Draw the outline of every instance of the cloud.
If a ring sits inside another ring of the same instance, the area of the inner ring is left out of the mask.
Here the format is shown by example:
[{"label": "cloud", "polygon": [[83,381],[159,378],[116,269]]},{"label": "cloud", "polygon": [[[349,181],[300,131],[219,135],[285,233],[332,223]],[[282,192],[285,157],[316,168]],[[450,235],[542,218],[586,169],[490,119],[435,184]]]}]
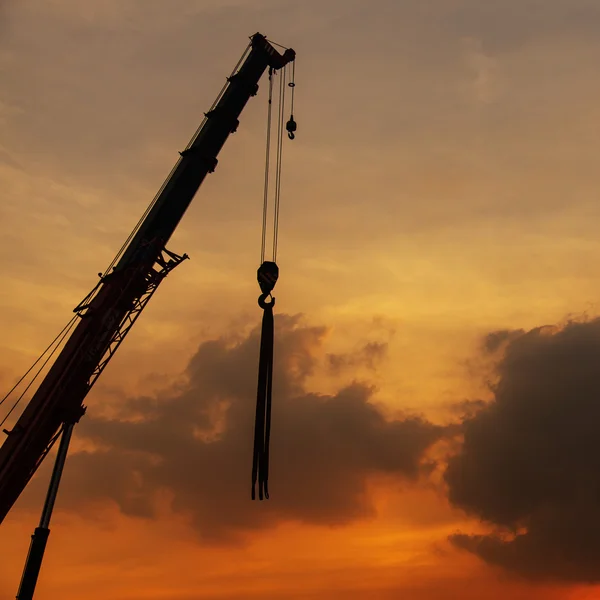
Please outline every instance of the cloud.
[{"label": "cloud", "polygon": [[504,347],[506,343],[522,335],[525,331],[521,330],[508,330],[498,330],[488,333],[483,340],[483,348],[486,354],[492,354]]},{"label": "cloud", "polygon": [[505,352],[497,367],[498,382],[493,385],[494,398],[474,415],[466,418],[463,425],[464,443],[459,453],[450,459],[445,476],[451,503],[493,525],[496,531],[485,535],[456,534],[451,538],[454,544],[479,556],[487,562],[533,579],[599,582],[600,574],[597,566],[600,558],[600,456],[597,450],[600,427],[600,318],[583,322],[569,322],[563,327],[540,327],[527,332],[497,332],[487,337],[486,344],[490,351],[496,351],[500,342],[506,343]]},{"label": "cloud", "polygon": [[496,61],[483,50],[481,40],[472,38],[465,38],[463,41],[465,57],[472,74],[471,88],[474,101],[478,104],[487,104],[491,102],[495,99],[497,92],[496,70],[497,68]]},{"label": "cloud", "polygon": [[383,342],[369,342],[358,351],[346,353],[328,354],[327,360],[330,371],[335,374],[339,374],[342,370],[364,366],[372,370],[375,369],[378,362],[387,355],[388,349],[388,344]]},{"label": "cloud", "polygon": [[[111,500],[125,514],[150,518],[157,514],[157,499],[166,493],[172,498],[171,510],[189,517],[202,538],[212,541],[233,541],[240,533],[290,520],[331,526],[341,525],[372,515],[374,510],[366,488],[370,474],[385,474],[415,481],[429,466],[424,459],[425,451],[442,436],[443,429],[415,416],[391,421],[372,403],[374,391],[369,385],[353,382],[331,395],[322,395],[305,390],[306,379],[319,367],[318,355],[326,329],[304,325],[298,317],[281,315],[277,317],[270,488],[271,500],[261,503],[250,501],[252,444],[259,335],[257,329],[241,340],[222,338],[203,343],[187,367],[185,382],[158,398],[135,398],[126,402],[121,420],[95,419],[91,409],[78,427],[78,435],[96,450],[76,453],[69,458],[59,506],[80,512]],[[370,347],[364,351],[365,360],[372,359]]]}]

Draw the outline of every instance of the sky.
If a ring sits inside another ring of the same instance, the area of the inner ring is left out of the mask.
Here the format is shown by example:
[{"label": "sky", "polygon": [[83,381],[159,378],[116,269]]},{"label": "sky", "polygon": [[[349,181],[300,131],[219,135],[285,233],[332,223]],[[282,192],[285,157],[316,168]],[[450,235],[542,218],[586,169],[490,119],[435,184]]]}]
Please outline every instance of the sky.
[{"label": "sky", "polygon": [[[274,402],[269,502],[251,503],[249,490],[260,315],[256,274],[260,252],[267,104],[265,78],[168,246],[190,256],[163,284],[87,399],[88,412],[77,427],[59,495],[36,599],[193,600],[252,600],[265,595],[292,600],[352,600],[409,598],[413,600],[590,600],[600,596],[597,439],[600,432],[600,339],[598,263],[600,112],[600,5],[593,0],[103,0],[99,2],[8,0],[0,2],[0,251],[4,257],[0,295],[0,387],[7,392],[72,316],[72,310],[96,283],[164,180],[256,30],[297,52],[295,99],[296,140],[284,140],[275,333]],[[47,460],[0,528],[0,598],[16,594],[31,534],[37,524],[51,465]]]}]

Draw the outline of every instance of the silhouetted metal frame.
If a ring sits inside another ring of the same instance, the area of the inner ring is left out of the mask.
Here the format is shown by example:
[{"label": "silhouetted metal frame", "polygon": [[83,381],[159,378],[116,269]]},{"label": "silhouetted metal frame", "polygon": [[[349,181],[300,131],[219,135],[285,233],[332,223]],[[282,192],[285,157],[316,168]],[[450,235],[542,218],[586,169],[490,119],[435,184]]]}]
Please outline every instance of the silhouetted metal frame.
[{"label": "silhouetted metal frame", "polygon": [[[166,275],[185,258],[166,250],[166,245],[207,174],[215,170],[219,153],[230,134],[236,131],[239,123],[238,118],[249,99],[257,93],[259,80],[268,67],[280,69],[295,58],[295,52],[289,48],[281,55],[260,33],[251,37],[250,52],[237,72],[229,78],[227,86],[184,151],[152,204],[151,208],[112,271],[105,273],[96,287],[74,311],[81,319],[0,449],[0,524],[49,452],[66,423],[70,431],[85,412],[84,399]],[[51,483],[57,490],[65,460],[55,470],[57,476]],[[38,553],[42,542],[33,549]]]}]

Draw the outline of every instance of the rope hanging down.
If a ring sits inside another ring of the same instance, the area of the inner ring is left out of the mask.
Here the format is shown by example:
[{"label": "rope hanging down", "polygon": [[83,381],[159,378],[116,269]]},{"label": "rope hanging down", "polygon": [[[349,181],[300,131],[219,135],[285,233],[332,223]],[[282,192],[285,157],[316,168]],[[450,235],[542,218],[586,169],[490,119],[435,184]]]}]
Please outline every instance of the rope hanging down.
[{"label": "rope hanging down", "polygon": [[[269,199],[269,188],[273,84],[275,72],[271,67],[269,71],[269,87],[266,153],[261,254],[261,264],[257,272],[257,277],[261,292],[258,302],[263,311],[258,377],[252,476],[252,500],[256,499],[256,486],[258,482],[258,496],[260,500],[269,498],[268,483],[270,435],[274,332],[274,321],[273,310],[275,302],[272,292],[279,276],[279,269],[276,263],[277,253],[281,180],[283,129],[285,105],[285,85],[287,72],[285,66],[280,73],[277,125],[277,137],[273,218],[273,234],[272,261],[265,260]],[[289,138],[294,139],[296,124],[292,115],[286,125]],[[292,63],[292,77],[288,86],[292,88],[292,114],[293,109],[294,77],[295,63]]]}]

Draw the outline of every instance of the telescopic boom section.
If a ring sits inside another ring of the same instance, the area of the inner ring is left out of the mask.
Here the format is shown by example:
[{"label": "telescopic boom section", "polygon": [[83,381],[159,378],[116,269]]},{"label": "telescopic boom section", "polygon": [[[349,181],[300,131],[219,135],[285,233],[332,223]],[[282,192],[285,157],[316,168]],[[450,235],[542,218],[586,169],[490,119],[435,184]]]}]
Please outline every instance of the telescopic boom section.
[{"label": "telescopic boom section", "polygon": [[219,152],[229,136],[238,127],[238,118],[250,97],[256,94],[259,80],[267,68],[280,69],[296,57],[291,48],[281,54],[259,33],[251,37],[250,51],[237,72],[228,79],[227,87],[213,109],[206,116],[204,124],[185,150],[156,199],[150,211],[113,270],[101,279],[98,286],[85,302],[75,309],[80,319],[75,329],[19,419],[0,449],[0,524],[16,501],[52,446],[62,426],[76,423],[85,412],[84,399],[98,377],[164,277],[185,258],[166,250],[166,245],[207,174],[215,170]]}]

